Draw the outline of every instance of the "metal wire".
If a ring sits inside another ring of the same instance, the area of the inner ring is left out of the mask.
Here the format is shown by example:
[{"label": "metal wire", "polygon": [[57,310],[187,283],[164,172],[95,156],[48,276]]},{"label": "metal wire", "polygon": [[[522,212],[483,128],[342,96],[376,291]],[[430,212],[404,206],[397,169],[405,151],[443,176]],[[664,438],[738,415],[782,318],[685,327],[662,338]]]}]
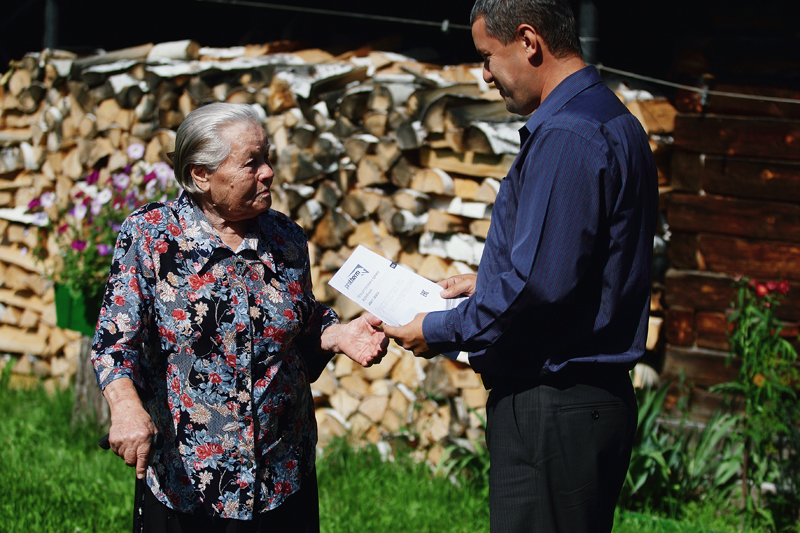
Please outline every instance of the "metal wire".
[{"label": "metal wire", "polygon": [[[439,27],[443,32],[447,32],[450,28],[471,30],[471,25],[455,24],[446,19],[441,22],[419,20],[397,17],[305,7],[266,3],[246,0],[196,0],[196,1],[270,9],[356,18],[435,27]],[[800,104],[800,100],[796,99],[753,95],[718,91],[671,82],[629,72],[597,64],[596,69],[660,85],[701,93],[704,104],[709,95],[769,102],[796,104]],[[594,41],[596,38],[580,37],[580,41]]]},{"label": "metal wire", "polygon": [[608,67],[597,63],[596,68],[601,71],[605,71],[621,75],[627,77],[647,81],[652,83],[686,90],[701,93],[705,99],[709,95],[721,96],[735,98],[772,102],[796,104],[800,104],[800,100],[796,99],[751,95],[721,91],[717,91],[704,88],[680,84],[636,74]]},{"label": "metal wire", "polygon": [[195,1],[218,3],[230,5],[236,5],[308,13],[327,15],[340,16],[363,19],[429,26],[438,27],[444,32],[448,31],[451,28],[471,30],[471,25],[455,24],[446,19],[441,22],[428,21],[362,13],[348,12],[315,8],[266,3],[244,0],[197,0]]}]

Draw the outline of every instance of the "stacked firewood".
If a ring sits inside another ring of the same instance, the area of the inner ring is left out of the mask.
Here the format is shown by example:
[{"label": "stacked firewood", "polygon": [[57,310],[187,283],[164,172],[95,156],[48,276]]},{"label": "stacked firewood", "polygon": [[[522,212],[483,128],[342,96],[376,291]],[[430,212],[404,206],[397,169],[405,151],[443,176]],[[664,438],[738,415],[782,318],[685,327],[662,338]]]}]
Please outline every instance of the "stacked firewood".
[{"label": "stacked firewood", "polygon": [[[442,67],[422,64],[393,54],[361,50],[336,58],[320,50],[296,50],[292,42],[231,49],[205,49],[190,41],[145,46],[81,58],[57,50],[27,55],[2,77],[2,117],[0,121],[0,305],[0,348],[20,385],[43,378],[63,387],[76,372],[80,341],[78,334],[56,327],[53,285],[44,275],[48,261],[34,258],[34,247],[58,257],[51,229],[37,226],[28,204],[48,191],[65,203],[93,170],[104,180],[133,163],[128,147],[144,145],[144,163],[167,161],[178,125],[190,111],[209,101],[250,103],[262,117],[271,141],[271,158],[275,167],[274,208],[292,216],[308,231],[316,298],[333,306],[346,321],[362,311],[330,288],[327,281],[359,243],[434,280],[476,270],[498,186],[516,152],[516,117],[507,114],[497,92],[479,83],[470,66]],[[478,439],[486,394],[479,377],[463,364],[446,360],[419,360],[393,344],[382,365],[363,370],[342,356],[333,361],[314,385],[322,443],[347,431],[357,440],[377,441],[404,431],[434,460],[441,456],[447,438]]]},{"label": "stacked firewood", "polygon": [[[309,234],[314,294],[348,320],[363,311],[326,284],[357,245],[363,245],[435,281],[477,269],[499,186],[519,148],[518,130],[524,119],[508,113],[498,91],[482,82],[480,66],[462,65],[446,67],[423,64],[396,54],[362,49],[335,58],[322,50],[299,49],[291,42],[222,49],[202,48],[192,40],[139,47],[79,58],[65,52],[45,51],[14,62],[0,81],[2,108],[0,127],[0,348],[21,384],[43,378],[63,387],[76,372],[80,341],[78,334],[56,327],[53,285],[44,275],[47,261],[34,260],[32,250],[37,247],[54,259],[59,253],[50,228],[39,226],[26,207],[47,191],[65,203],[93,170],[106,180],[133,163],[130,146],[145,146],[141,160],[150,165],[166,161],[174,146],[175,131],[188,112],[209,101],[248,103],[261,115],[269,136],[275,172],[273,207],[295,219]],[[437,462],[448,442],[470,443],[481,436],[486,394],[479,376],[463,364],[441,358],[420,360],[393,344],[382,364],[365,370],[339,355],[313,385],[322,443],[348,432],[354,440],[376,442],[402,434],[412,439],[429,458]],[[637,108],[644,124],[658,107],[644,104]]]},{"label": "stacked firewood", "polygon": [[[796,344],[800,326],[800,161],[798,146],[800,135],[800,92],[776,88],[722,85],[711,88],[721,92],[740,94],[743,98],[711,94],[704,100],[701,94],[682,91],[676,104],[681,112],[676,118],[672,164],[672,192],[665,204],[670,233],[669,255],[673,268],[667,272],[664,283],[666,349],[664,375],[676,379],[683,373],[691,386],[690,397],[698,418],[705,418],[716,410],[721,397],[708,393],[709,386],[735,379],[739,372],[737,360],[727,366],[730,306],[735,294],[733,281],[736,276],[745,276],[762,282],[788,280],[791,286],[786,301],[774,311],[786,326],[781,335]],[[783,102],[779,99],[794,99],[795,103]],[[777,99],[770,102],[757,96]]]}]

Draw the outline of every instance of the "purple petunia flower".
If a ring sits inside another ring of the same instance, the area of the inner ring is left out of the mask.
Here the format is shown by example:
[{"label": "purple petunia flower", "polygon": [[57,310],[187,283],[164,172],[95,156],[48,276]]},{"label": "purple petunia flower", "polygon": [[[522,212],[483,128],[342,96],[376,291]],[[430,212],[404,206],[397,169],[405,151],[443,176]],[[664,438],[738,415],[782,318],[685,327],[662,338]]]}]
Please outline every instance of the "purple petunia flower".
[{"label": "purple petunia flower", "polygon": [[73,216],[78,220],[83,220],[83,219],[86,215],[87,211],[87,207],[83,204],[77,204],[72,211]]},{"label": "purple petunia flower", "polygon": [[42,207],[47,208],[51,207],[55,204],[56,200],[55,193],[51,192],[46,192],[41,195],[40,200]]},{"label": "purple petunia flower", "polygon": [[130,175],[123,173],[113,175],[112,180],[114,185],[118,191],[124,190],[130,183]]},{"label": "purple petunia flower", "polygon": [[76,240],[71,243],[72,250],[73,249],[77,251],[84,251],[87,246],[87,242],[80,240]]},{"label": "purple petunia flower", "polygon": [[153,172],[155,172],[162,190],[166,188],[174,179],[174,172],[170,166],[166,163],[162,162],[158,162],[153,165]]},{"label": "purple petunia flower", "polygon": [[133,160],[137,160],[143,157],[145,150],[145,146],[140,143],[134,143],[129,145],[127,149],[127,155]]},{"label": "purple petunia flower", "polygon": [[102,243],[101,243],[97,245],[99,255],[102,256],[108,255],[111,251],[111,247],[109,245]]}]

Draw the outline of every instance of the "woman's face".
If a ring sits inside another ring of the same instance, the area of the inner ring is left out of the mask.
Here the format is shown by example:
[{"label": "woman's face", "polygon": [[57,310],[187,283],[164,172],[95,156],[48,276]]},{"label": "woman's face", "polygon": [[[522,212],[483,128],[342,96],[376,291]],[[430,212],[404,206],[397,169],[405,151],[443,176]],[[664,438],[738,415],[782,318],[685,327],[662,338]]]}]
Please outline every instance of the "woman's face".
[{"label": "woman's face", "polygon": [[246,220],[257,216],[270,208],[272,200],[270,190],[274,175],[272,167],[268,158],[269,146],[265,131],[259,125],[247,123],[230,126],[222,130],[221,134],[231,146],[231,152],[214,173],[207,173],[201,169],[193,169],[194,180],[204,193],[203,198],[205,210],[229,222]]}]

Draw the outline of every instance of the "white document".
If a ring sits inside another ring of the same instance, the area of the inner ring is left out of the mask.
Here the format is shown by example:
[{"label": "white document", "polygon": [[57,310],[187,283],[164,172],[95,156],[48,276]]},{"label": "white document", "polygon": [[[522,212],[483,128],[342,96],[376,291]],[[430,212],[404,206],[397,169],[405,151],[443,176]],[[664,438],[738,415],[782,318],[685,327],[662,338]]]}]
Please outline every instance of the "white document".
[{"label": "white document", "polygon": [[398,264],[394,263],[364,247],[359,245],[344,264],[328,282],[332,287],[389,325],[398,326],[410,323],[417,313],[447,310],[455,308],[464,298],[444,299],[438,294],[444,289],[435,283]]}]

